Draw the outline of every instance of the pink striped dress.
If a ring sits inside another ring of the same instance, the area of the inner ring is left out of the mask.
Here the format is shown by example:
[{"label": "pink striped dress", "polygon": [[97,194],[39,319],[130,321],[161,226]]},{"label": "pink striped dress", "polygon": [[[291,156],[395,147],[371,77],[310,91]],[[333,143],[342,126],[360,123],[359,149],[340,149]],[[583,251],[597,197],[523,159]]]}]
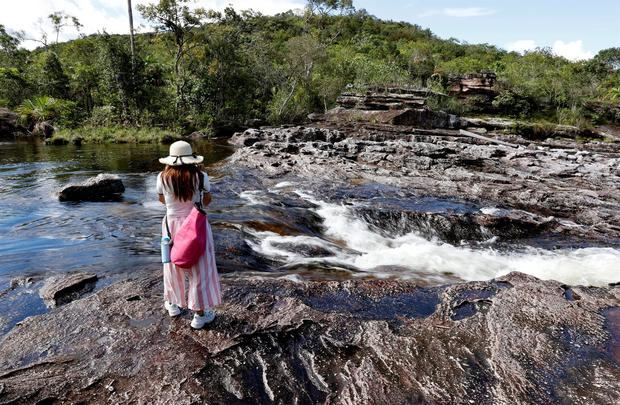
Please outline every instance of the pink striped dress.
[{"label": "pink striped dress", "polygon": [[[187,308],[193,311],[201,311],[221,304],[221,289],[220,280],[216,265],[212,231],[207,217],[206,225],[207,229],[207,239],[205,252],[198,262],[190,268],[181,268],[171,263],[163,263],[164,283],[164,300],[183,308]],[[172,188],[162,182],[161,173],[158,174],[156,190],[158,194],[163,194],[166,204],[168,224],[173,241],[176,232],[192,209],[194,201],[199,201],[200,195],[197,189],[192,201],[181,202],[175,197]],[[204,190],[211,191],[207,173],[204,173]],[[162,221],[162,235],[167,235],[165,217]],[[185,284],[189,281],[189,287]]]}]

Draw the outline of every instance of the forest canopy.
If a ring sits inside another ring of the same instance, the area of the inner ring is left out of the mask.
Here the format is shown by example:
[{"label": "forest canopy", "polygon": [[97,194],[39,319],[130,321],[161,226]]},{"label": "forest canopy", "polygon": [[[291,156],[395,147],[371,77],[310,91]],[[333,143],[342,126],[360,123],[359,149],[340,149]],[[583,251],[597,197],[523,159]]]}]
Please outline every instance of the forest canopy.
[{"label": "forest canopy", "polygon": [[[156,32],[136,35],[135,54],[131,53],[129,35],[95,34],[63,43],[42,41],[42,46],[30,52],[20,47],[20,39],[0,25],[0,106],[16,110],[28,126],[44,119],[62,127],[95,126],[157,127],[186,132],[240,127],[249,122],[283,123],[301,121],[311,112],[321,112],[333,107],[337,96],[345,89],[361,89],[373,85],[397,85],[429,88],[440,93],[446,92],[447,78],[470,73],[495,72],[499,94],[493,104],[502,115],[578,125],[589,125],[620,118],[606,112],[620,103],[620,48],[603,49],[592,60],[573,62],[555,55],[547,48],[521,54],[506,51],[487,44],[469,44],[453,39],[441,39],[428,30],[411,23],[380,20],[363,10],[356,10],[350,0],[311,0],[303,13],[289,11],[270,17],[252,11],[190,9],[188,0],[160,0],[136,10],[156,28]],[[79,16],[50,15],[59,32],[65,24],[79,25]],[[467,106],[448,102],[443,108],[467,114]]]}]

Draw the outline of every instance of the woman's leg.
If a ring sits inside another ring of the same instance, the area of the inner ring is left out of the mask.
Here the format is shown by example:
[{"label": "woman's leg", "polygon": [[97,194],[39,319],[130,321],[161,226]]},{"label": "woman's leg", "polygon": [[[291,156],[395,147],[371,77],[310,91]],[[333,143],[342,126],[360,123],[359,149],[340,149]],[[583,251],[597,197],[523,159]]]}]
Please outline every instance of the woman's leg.
[{"label": "woman's leg", "polygon": [[164,300],[180,307],[185,307],[187,302],[186,297],[185,281],[184,272],[176,268],[174,264],[170,263],[164,263]]},{"label": "woman's leg", "polygon": [[204,263],[206,274],[209,301],[209,305],[212,307],[220,305],[222,301],[221,294],[221,289],[220,278],[217,269],[215,257],[215,252],[212,231],[208,219],[206,223],[207,233],[207,243],[204,258]]},{"label": "woman's leg", "polygon": [[[178,268],[172,263],[163,263],[164,289],[164,300],[180,307],[187,307],[187,302],[185,280],[185,272]],[[178,225],[176,220],[169,218],[168,220],[171,234],[174,235],[176,228]],[[162,221],[162,235],[167,235],[166,222],[165,224],[165,217]]]},{"label": "woman's leg", "polygon": [[193,266],[188,272],[189,276],[188,306],[188,308],[196,312],[201,315],[206,308],[208,308],[208,304],[206,292],[206,280],[203,268],[202,260],[199,260],[199,262]]}]

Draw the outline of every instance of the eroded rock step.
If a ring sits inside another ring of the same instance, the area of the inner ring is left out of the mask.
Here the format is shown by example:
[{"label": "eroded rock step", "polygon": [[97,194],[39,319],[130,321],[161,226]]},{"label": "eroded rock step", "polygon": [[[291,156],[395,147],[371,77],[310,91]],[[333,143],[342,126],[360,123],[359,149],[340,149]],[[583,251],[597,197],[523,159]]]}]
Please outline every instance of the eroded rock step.
[{"label": "eroded rock step", "polygon": [[396,280],[297,283],[275,279],[241,278],[225,279],[225,300],[214,323],[201,332],[189,330],[189,313],[175,319],[167,318],[162,307],[160,275],[146,276],[116,284],[45,315],[29,318],[2,339],[0,346],[0,399],[10,403],[63,402],[87,402],[262,403],[356,403],[364,400],[376,403],[440,402],[455,403],[467,398],[479,403],[618,403],[620,388],[620,365],[617,353],[617,310],[620,294],[618,286],[603,288],[570,287],[580,300],[567,300],[562,284],[513,273],[497,280],[428,288]]},{"label": "eroded rock step", "polygon": [[318,127],[290,127],[253,129],[234,135],[230,142],[240,146],[231,158],[232,163],[258,170],[268,177],[282,179],[289,175],[315,181],[350,183],[368,181],[401,187],[419,195],[449,198],[524,211],[543,217],[555,217],[561,227],[578,229],[578,234],[587,239],[596,240],[620,240],[620,155],[619,151],[601,153],[575,149],[571,150],[532,146],[514,148],[456,136],[443,136],[393,135],[403,126],[393,126],[393,133],[381,131],[383,138],[371,140],[362,132],[350,132]]}]

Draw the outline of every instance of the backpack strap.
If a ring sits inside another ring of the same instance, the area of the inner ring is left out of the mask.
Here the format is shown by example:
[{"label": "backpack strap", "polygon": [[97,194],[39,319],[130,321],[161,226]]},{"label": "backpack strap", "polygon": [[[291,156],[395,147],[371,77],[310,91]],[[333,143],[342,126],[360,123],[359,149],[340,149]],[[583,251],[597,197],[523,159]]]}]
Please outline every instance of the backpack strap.
[{"label": "backpack strap", "polygon": [[195,205],[196,209],[198,209],[201,213],[206,214],[204,210],[203,203],[203,191],[207,191],[205,190],[204,189],[204,175],[202,171],[199,171],[198,175],[199,177],[199,202],[196,202]]},{"label": "backpack strap", "polygon": [[202,191],[206,191],[204,188],[204,175],[202,171],[199,171],[199,190],[202,194]]},{"label": "backpack strap", "polygon": [[165,220],[165,222],[167,235],[170,240],[170,246],[172,246],[173,242],[171,234],[168,223],[167,216],[166,214],[164,218]]}]

